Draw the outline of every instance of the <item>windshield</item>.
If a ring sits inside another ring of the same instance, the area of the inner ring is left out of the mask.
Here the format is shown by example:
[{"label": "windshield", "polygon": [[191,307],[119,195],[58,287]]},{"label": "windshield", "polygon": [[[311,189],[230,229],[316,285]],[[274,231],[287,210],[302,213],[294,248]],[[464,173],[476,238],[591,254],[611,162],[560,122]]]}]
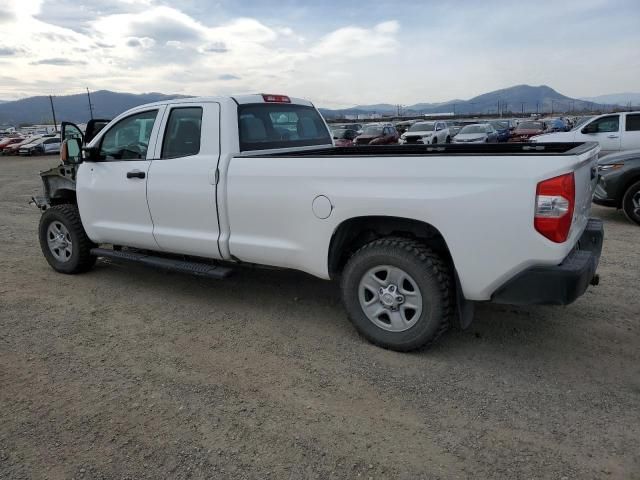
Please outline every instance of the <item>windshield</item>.
[{"label": "windshield", "polygon": [[460,130],[459,134],[478,134],[482,133],[482,134],[486,133],[486,127],[483,125],[469,125],[464,127]]},{"label": "windshield", "polygon": [[577,120],[572,130],[576,130],[581,128],[584,124],[593,118],[593,116],[590,116],[581,118],[578,121]]},{"label": "windshield", "polygon": [[315,108],[303,105],[276,103],[267,103],[263,104],[247,104],[238,106],[240,151],[275,149],[321,145],[332,145],[331,138],[324,122]]},{"label": "windshield", "polygon": [[409,131],[433,131],[435,126],[435,123],[431,122],[419,122],[421,123],[416,123],[409,128]]},{"label": "windshield", "polygon": [[363,135],[376,136],[382,135],[383,128],[380,126],[366,126],[363,131]]},{"label": "windshield", "polygon": [[543,126],[541,122],[523,122],[518,125],[517,129],[520,130],[542,130]]},{"label": "windshield", "polygon": [[496,129],[505,129],[509,128],[509,123],[506,121],[494,121],[489,123]]}]

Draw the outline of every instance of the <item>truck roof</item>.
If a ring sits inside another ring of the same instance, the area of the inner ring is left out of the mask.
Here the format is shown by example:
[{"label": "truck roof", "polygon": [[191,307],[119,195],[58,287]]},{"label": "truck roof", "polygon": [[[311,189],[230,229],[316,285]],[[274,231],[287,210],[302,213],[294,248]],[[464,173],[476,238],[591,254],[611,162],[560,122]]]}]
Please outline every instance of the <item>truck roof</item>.
[{"label": "truck roof", "polygon": [[[144,106],[160,105],[182,103],[191,103],[214,102],[223,103],[232,102],[241,105],[245,104],[268,103],[282,103],[309,106],[313,107],[313,103],[304,99],[277,94],[242,94],[244,95],[216,96],[186,97],[170,100],[166,100],[145,104]],[[267,101],[266,98],[273,98],[280,101]]]}]

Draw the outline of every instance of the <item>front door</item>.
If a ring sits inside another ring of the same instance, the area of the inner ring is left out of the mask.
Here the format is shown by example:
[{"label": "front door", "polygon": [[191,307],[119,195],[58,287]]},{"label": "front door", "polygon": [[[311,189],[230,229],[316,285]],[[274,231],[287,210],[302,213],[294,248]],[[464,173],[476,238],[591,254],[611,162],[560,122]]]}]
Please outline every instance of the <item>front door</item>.
[{"label": "front door", "polygon": [[167,105],[156,144],[156,154],[149,170],[147,197],[154,226],[154,237],[160,247],[169,252],[213,258],[221,258],[218,246],[219,229],[216,198],[216,173],[220,150],[219,121],[220,107],[219,103],[209,102],[194,104],[185,102]]},{"label": "front door", "polygon": [[99,135],[92,147],[96,147],[99,151],[97,161],[86,161],[79,165],[77,176],[77,194],[80,213],[83,225],[90,239],[97,243],[105,243],[158,250],[158,246],[153,237],[153,225],[146,198],[147,178],[151,161],[155,152],[155,142],[161,117],[165,107],[162,106],[133,113],[115,123]]},{"label": "front door", "polygon": [[613,152],[619,151],[621,146],[620,129],[620,114],[614,114],[596,119],[584,126],[576,137],[575,141],[595,141],[599,143],[601,147],[600,156]]}]

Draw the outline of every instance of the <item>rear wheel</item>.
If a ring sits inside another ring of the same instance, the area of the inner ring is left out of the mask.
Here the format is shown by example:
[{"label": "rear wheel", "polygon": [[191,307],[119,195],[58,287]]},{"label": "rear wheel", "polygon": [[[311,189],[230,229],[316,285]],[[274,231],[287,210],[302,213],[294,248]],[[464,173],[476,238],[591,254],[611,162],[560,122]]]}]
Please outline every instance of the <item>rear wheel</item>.
[{"label": "rear wheel", "polygon": [[60,273],[72,274],[87,271],[95,264],[96,258],[90,254],[90,250],[94,245],[87,236],[81,222],[77,206],[68,204],[52,206],[42,214],[39,227],[39,238],[42,251],[46,259],[52,268]]},{"label": "rear wheel", "polygon": [[364,246],[350,258],[343,272],[341,285],[343,298],[350,320],[362,335],[376,345],[398,351],[409,351],[432,344],[448,329],[452,312],[453,298],[453,284],[451,272],[441,258],[430,249],[417,241],[403,238],[391,237],[374,241]]},{"label": "rear wheel", "polygon": [[640,225],[640,181],[631,185],[624,194],[622,202],[622,207],[624,212],[628,219],[637,224]]}]

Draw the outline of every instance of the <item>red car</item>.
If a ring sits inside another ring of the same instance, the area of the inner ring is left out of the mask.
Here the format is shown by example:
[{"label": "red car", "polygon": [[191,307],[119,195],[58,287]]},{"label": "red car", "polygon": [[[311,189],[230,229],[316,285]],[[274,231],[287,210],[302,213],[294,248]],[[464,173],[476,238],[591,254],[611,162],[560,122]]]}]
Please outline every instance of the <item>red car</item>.
[{"label": "red car", "polygon": [[342,147],[346,147],[353,146],[354,142],[354,139],[358,136],[357,131],[350,129],[337,129],[332,131],[332,135],[334,142],[335,146]]},{"label": "red car", "polygon": [[370,124],[364,126],[363,133],[355,138],[354,143],[356,145],[381,145],[396,144],[398,143],[399,135],[394,126],[390,124]]},{"label": "red car", "polygon": [[11,145],[23,142],[24,138],[20,137],[8,137],[1,140],[0,141],[0,152],[2,152]]},{"label": "red car", "polygon": [[543,134],[545,131],[545,126],[544,122],[540,121],[523,121],[514,129],[508,141],[512,143],[517,142],[528,142],[530,137],[537,135]]}]

